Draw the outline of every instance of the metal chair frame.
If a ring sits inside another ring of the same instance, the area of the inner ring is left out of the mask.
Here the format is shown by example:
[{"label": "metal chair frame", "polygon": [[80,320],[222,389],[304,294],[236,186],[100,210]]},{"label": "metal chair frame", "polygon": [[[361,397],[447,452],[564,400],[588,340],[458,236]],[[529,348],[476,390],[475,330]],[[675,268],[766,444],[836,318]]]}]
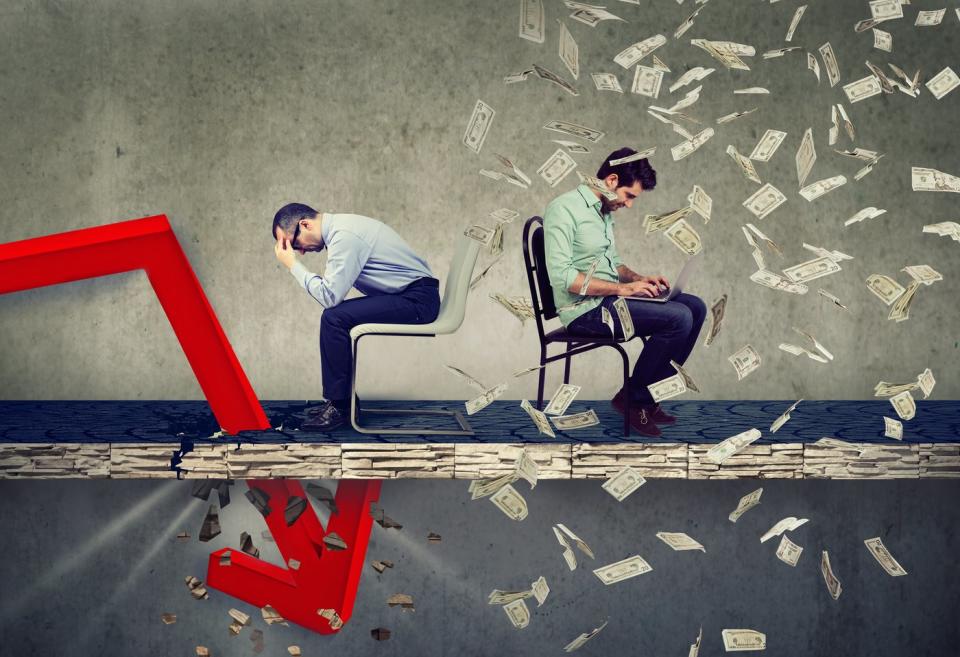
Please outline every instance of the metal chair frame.
[{"label": "metal chair frame", "polygon": [[[585,336],[573,336],[564,331],[555,335],[544,333],[544,322],[558,317],[551,288],[541,290],[540,267],[545,277],[545,253],[543,249],[543,219],[539,216],[533,216],[526,221],[523,232],[523,249],[525,265],[540,345],[540,364],[537,403],[536,408],[542,408],[547,364],[564,359],[564,384],[569,383],[571,358],[601,347],[612,347],[620,354],[623,364],[623,386],[625,395],[624,436],[630,437],[630,375],[628,354],[622,345],[629,341],[615,338],[597,338]],[[565,344],[565,351],[559,354],[547,356],[548,346],[555,343]],[[644,336],[634,335],[631,339],[638,337],[645,342]],[[532,244],[539,234],[538,244]]]}]

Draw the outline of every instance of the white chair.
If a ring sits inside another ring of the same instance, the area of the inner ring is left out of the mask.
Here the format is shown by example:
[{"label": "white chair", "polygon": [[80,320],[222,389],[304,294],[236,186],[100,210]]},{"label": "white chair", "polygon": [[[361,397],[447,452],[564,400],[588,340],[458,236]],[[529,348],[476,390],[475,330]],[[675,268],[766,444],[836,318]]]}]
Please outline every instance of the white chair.
[{"label": "white chair", "polygon": [[430,337],[454,333],[463,323],[469,287],[480,246],[478,242],[464,235],[460,237],[448,274],[437,319],[429,324],[397,324],[375,323],[361,324],[350,330],[352,344],[353,360],[351,376],[351,424],[356,431],[366,434],[443,435],[460,435],[471,436],[475,434],[460,411],[407,409],[367,409],[362,412],[372,414],[423,415],[449,415],[457,421],[459,429],[446,429],[367,427],[360,424],[356,392],[356,376],[358,368],[358,346],[361,338],[369,335],[412,336]]}]

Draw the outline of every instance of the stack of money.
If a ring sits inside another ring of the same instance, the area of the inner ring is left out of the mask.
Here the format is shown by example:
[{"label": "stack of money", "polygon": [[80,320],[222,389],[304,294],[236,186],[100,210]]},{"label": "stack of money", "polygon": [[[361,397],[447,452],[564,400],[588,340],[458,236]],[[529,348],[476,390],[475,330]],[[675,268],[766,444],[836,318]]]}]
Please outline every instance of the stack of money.
[{"label": "stack of money", "polygon": [[490,298],[496,301],[523,323],[528,319],[533,318],[533,309],[530,300],[524,297],[508,297],[499,293],[490,294]]}]

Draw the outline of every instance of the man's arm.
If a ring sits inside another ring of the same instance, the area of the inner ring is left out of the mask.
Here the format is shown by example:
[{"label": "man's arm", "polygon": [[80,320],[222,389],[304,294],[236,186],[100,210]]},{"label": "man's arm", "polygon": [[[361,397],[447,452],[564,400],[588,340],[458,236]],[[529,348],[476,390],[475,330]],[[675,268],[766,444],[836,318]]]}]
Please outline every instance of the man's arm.
[{"label": "man's arm", "polygon": [[625,265],[621,263],[617,268],[617,269],[620,282],[626,283],[643,280],[645,278],[638,274]]},{"label": "man's arm", "polygon": [[[579,295],[586,278],[585,273],[579,271],[573,266],[572,246],[574,239],[575,227],[573,218],[564,208],[551,204],[544,213],[544,242],[549,280],[552,286],[564,288],[573,294]],[[654,286],[641,282],[625,283],[608,281],[596,278],[591,278],[584,293],[589,296],[631,296],[635,295],[652,296],[655,292]]]},{"label": "man's arm", "polygon": [[312,273],[293,255],[286,255],[288,246],[285,242],[278,254],[278,259],[289,268],[291,274],[317,302],[325,308],[331,308],[342,302],[356,280],[369,256],[370,246],[362,239],[347,231],[337,231],[331,243],[327,245],[328,253],[327,264],[323,276]]}]

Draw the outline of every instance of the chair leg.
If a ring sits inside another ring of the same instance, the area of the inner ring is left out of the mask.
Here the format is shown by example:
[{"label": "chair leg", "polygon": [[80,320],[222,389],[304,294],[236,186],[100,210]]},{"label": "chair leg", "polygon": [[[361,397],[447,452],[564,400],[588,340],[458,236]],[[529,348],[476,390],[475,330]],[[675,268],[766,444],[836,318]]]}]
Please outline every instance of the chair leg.
[{"label": "chair leg", "polygon": [[474,436],[475,434],[468,422],[459,411],[406,409],[370,409],[365,412],[368,414],[399,415],[426,415],[450,417],[457,422],[459,429],[447,429],[411,428],[399,429],[387,427],[365,427],[360,422],[360,410],[356,393],[356,378],[358,369],[359,337],[352,345],[353,352],[350,393],[351,397],[350,418],[352,427],[359,433],[378,435],[384,434],[407,435],[451,435]]},{"label": "chair leg", "polygon": [[[563,384],[569,384],[570,371],[571,365],[571,359],[569,356],[565,359],[564,373]],[[577,345],[568,343],[567,342],[566,352],[568,352]]]},{"label": "chair leg", "polygon": [[544,349],[542,348],[541,353],[539,374],[538,383],[538,392],[536,406],[537,410],[542,410],[544,391],[546,370],[545,366],[546,362],[546,354]]},{"label": "chair leg", "polygon": [[630,407],[631,403],[630,384],[629,359],[625,350],[619,348],[623,362],[624,379],[623,388],[625,397],[624,430],[624,437],[630,437]]}]

